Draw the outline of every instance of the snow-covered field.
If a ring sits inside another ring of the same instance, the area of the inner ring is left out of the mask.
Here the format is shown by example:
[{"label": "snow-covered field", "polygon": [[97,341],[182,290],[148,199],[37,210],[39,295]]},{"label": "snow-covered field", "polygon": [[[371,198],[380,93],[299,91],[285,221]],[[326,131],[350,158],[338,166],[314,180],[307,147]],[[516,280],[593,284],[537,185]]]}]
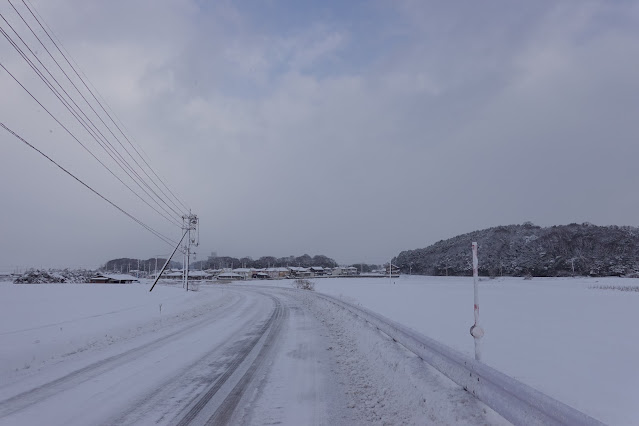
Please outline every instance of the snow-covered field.
[{"label": "snow-covered field", "polygon": [[203,293],[201,298],[193,298],[176,287],[159,286],[151,293],[147,292],[150,285],[143,284],[131,285],[34,284],[14,285],[6,282],[0,284],[0,375],[5,377],[60,360],[95,347],[109,346],[115,342],[134,338],[138,335],[180,322],[187,317],[198,317],[211,301],[210,295]]},{"label": "snow-covered field", "polygon": [[[292,280],[200,285],[200,292],[185,293],[180,286],[159,285],[151,294],[147,283],[127,285],[88,285],[70,284],[20,285],[0,282],[0,424],[28,424],[35,419],[49,418],[51,424],[88,424],[93,422],[146,423],[159,411],[165,414],[152,421],[167,425],[179,413],[187,395],[205,386],[204,370],[226,368],[208,359],[225,359],[219,348],[237,345],[273,311],[272,301],[253,285],[291,288]],[[639,424],[639,368],[635,367],[639,354],[639,292],[591,287],[639,287],[639,280],[610,278],[542,279],[500,278],[480,281],[481,322],[487,334],[483,340],[483,362],[606,423],[617,425]],[[434,372],[426,374],[431,383],[419,391],[436,401],[437,411],[425,401],[418,407],[402,389],[415,389],[418,369],[415,358],[406,365],[390,342],[380,344],[374,334],[351,322],[349,315],[320,302],[276,289],[269,290],[284,304],[286,313],[276,353],[268,363],[273,368],[258,375],[267,381],[254,389],[253,411],[245,413],[244,423],[259,423],[261,418],[292,425],[301,422],[330,423],[393,423],[392,407],[403,406],[403,423],[410,423],[424,415],[442,415],[444,405],[457,414],[438,418],[441,422],[493,423],[501,420],[487,409],[487,418],[479,417],[459,388]],[[316,292],[329,294],[374,311],[471,356],[474,344],[468,330],[473,321],[472,278],[403,276],[399,278],[315,279]],[[59,407],[79,400],[84,402],[82,413],[61,413]],[[428,391],[433,382],[446,391]],[[350,397],[334,401],[339,390]],[[381,371],[384,364],[401,370]],[[148,392],[155,388],[167,388],[163,393]],[[21,410],[31,404],[38,405],[32,410]],[[138,399],[133,408],[119,412]],[[296,399],[298,405],[281,404]]]},{"label": "snow-covered field", "polygon": [[243,284],[201,284],[200,291],[187,293],[178,285],[160,285],[150,294],[148,283],[125,285],[60,284],[18,285],[2,283],[0,293],[0,426],[114,424],[125,425],[276,424],[369,425],[420,424],[426,419],[438,424],[493,425],[508,422],[453,382],[362,320],[309,292],[250,286]]},{"label": "snow-covered field", "polygon": [[[483,362],[559,400],[608,424],[621,425],[639,425],[639,292],[610,289],[596,289],[590,287],[628,287],[639,289],[639,279],[605,278],[535,278],[529,281],[518,278],[484,279],[480,281],[480,321],[486,332],[483,342]],[[408,276],[403,275],[399,278],[335,278],[314,280],[316,291],[336,296],[370,309],[473,357],[474,345],[469,329],[473,322],[473,293],[472,278]],[[270,285],[291,286],[289,281],[274,281]]]}]

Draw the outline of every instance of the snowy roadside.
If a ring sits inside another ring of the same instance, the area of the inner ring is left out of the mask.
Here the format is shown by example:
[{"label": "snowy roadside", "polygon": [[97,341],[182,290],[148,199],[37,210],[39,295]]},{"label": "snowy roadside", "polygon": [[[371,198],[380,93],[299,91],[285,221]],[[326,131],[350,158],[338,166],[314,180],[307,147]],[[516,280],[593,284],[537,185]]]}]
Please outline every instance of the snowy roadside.
[{"label": "snowy roadside", "polygon": [[[543,279],[524,280],[515,278],[480,281],[481,321],[487,332],[483,342],[485,363],[589,415],[609,424],[632,425],[639,416],[639,392],[636,387],[639,377],[635,364],[639,356],[639,343],[634,326],[639,322],[639,292],[598,289],[591,287],[604,286],[639,286],[639,280],[611,278]],[[315,279],[316,290],[368,308],[472,357],[473,341],[467,331],[473,320],[472,305],[472,279],[460,277],[439,277],[404,276],[392,280],[375,278],[341,279]],[[263,283],[272,286],[291,287],[291,281],[283,280]]]},{"label": "snowy roadside", "polygon": [[390,338],[351,313],[311,294],[298,293],[298,298],[331,332],[330,336],[334,343],[328,350],[334,351],[338,374],[347,390],[346,404],[358,424],[392,425],[401,424],[409,425],[426,423],[464,425],[491,425],[510,424],[491,409]]},{"label": "snowy roadside", "polygon": [[487,425],[510,424],[491,409],[413,354],[360,318],[311,292],[283,290],[249,285],[235,286],[247,292],[266,293],[278,298],[289,310],[288,319],[279,339],[273,345],[276,350],[271,358],[265,361],[268,367],[256,373],[255,383],[244,390],[248,396],[232,420],[231,424],[338,425],[418,425],[422,424]]},{"label": "snowy roadside", "polygon": [[0,316],[0,397],[5,389],[14,382],[31,383],[42,377],[41,370],[46,367],[47,372],[59,364],[61,369],[69,365],[75,365],[77,359],[84,358],[90,363],[92,353],[101,353],[106,349],[133,341],[139,342],[169,333],[174,329],[195,320],[209,312],[212,306],[231,302],[230,295],[209,292],[187,293],[181,287],[160,285],[150,294],[146,284],[123,285],[57,284],[35,285],[16,285],[9,283],[0,283]]}]

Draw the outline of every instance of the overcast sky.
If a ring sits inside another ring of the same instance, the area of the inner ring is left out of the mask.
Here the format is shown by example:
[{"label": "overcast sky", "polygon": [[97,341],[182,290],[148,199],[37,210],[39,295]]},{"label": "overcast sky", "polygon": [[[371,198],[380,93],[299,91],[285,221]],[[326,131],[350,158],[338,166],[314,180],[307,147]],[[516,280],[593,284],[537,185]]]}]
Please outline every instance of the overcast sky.
[{"label": "overcast sky", "polygon": [[[543,226],[589,221],[596,224],[639,225],[639,77],[639,7],[637,1],[348,1],[30,0],[144,151],[154,169],[201,219],[199,259],[215,251],[220,255],[241,256],[324,254],[342,263],[381,263],[405,249],[423,248],[441,239],[492,226],[530,221]],[[97,266],[114,257],[147,258],[170,252],[171,248],[0,129],[0,184],[1,208],[0,269],[31,266]],[[179,239],[179,231],[129,193],[72,139],[0,68],[0,120],[106,196],[168,237]],[[0,60],[55,113],[73,123],[5,39],[0,37]],[[20,23],[9,3],[1,2],[0,11],[10,23]]]}]

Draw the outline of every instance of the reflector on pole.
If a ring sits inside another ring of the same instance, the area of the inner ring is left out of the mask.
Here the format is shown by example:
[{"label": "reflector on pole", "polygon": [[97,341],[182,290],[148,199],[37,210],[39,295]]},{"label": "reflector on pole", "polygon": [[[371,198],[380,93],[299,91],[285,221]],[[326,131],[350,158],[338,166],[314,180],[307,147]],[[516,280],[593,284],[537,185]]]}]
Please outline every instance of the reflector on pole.
[{"label": "reflector on pole", "polygon": [[479,324],[479,307],[478,284],[478,266],[477,243],[473,241],[472,246],[473,275],[474,291],[474,325],[470,329],[470,334],[473,336],[475,345],[475,359],[479,361],[481,360],[481,339],[485,333]]}]

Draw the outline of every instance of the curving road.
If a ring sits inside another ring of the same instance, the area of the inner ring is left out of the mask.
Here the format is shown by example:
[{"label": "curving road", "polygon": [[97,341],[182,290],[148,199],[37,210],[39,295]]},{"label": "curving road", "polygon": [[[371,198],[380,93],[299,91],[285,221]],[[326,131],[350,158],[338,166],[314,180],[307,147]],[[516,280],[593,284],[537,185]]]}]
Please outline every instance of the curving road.
[{"label": "curving road", "polygon": [[216,292],[216,302],[208,306],[205,314],[189,318],[180,323],[92,353],[68,366],[62,362],[11,386],[0,384],[0,425],[36,425],[141,424],[168,425],[243,424],[335,425],[344,424],[502,424],[506,422],[494,412],[393,340],[346,309],[328,301],[312,292],[244,285],[206,287],[200,291]]}]

